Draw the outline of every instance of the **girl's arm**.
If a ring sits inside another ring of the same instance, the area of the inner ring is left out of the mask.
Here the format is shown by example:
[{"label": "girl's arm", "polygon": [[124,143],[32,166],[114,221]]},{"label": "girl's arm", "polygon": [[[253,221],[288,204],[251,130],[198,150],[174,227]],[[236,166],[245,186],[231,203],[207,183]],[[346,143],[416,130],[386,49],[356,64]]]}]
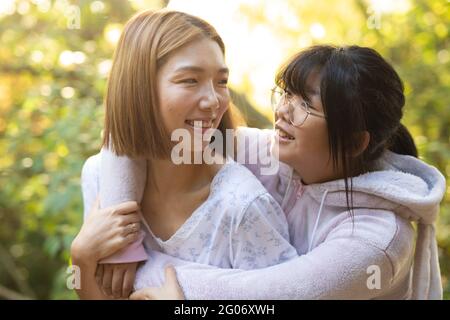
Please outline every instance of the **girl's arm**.
[{"label": "girl's arm", "polygon": [[[266,268],[246,271],[237,269],[221,269],[205,265],[190,263],[176,259],[158,252],[152,252],[150,256],[151,263],[147,263],[138,271],[137,280],[137,289],[142,289],[161,286],[164,282],[163,268],[167,265],[171,265],[175,267],[179,283],[187,299],[343,299],[370,299],[382,296],[391,292],[398,283],[404,280],[397,277],[398,270],[394,270],[394,265],[409,268],[409,260],[411,255],[407,252],[411,250],[411,242],[406,240],[395,244],[398,257],[394,259],[383,250],[364,238],[352,236],[352,222],[350,218],[331,232],[322,244],[306,254],[283,263]],[[374,231],[382,233],[383,229]],[[363,225],[355,226],[355,230]]]},{"label": "girl's arm", "polygon": [[[80,274],[81,288],[77,289],[77,292],[82,299],[104,299],[109,298],[103,294],[97,284],[96,277],[97,266],[99,261],[119,251],[137,241],[137,239],[142,237],[142,233],[134,226],[140,222],[139,208],[136,202],[126,202],[103,209],[99,209],[98,190],[99,162],[100,162],[99,156],[93,156],[87,160],[83,167],[82,174],[82,189],[84,204],[84,222],[79,233],[72,243],[71,253],[72,257],[72,265],[79,267],[73,270],[79,270]],[[91,208],[90,213],[87,208]]]},{"label": "girl's arm", "polygon": [[[98,166],[96,169],[99,174],[98,181],[98,191],[100,195],[100,208],[105,208],[129,201],[141,202],[146,181],[146,160],[133,160],[127,157],[122,157],[116,156],[113,152],[103,147],[100,153],[100,161],[96,161]],[[130,263],[144,261],[147,259],[147,254],[142,243],[144,238],[142,233],[138,240],[133,243],[129,246],[109,257],[103,259],[100,263],[110,264],[123,263]],[[89,203],[85,203],[85,208],[90,208]],[[86,194],[84,199],[89,199],[90,195]]]}]

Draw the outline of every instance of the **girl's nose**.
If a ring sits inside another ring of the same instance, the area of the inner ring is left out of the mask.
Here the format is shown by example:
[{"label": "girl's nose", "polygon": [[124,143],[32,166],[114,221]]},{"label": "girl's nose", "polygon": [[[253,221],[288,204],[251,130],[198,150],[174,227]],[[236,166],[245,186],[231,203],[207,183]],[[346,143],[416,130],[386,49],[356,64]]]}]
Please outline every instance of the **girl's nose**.
[{"label": "girl's nose", "polygon": [[280,118],[286,121],[287,122],[289,122],[289,108],[287,103],[280,103],[280,104],[278,107],[275,112],[276,119],[280,119]]}]

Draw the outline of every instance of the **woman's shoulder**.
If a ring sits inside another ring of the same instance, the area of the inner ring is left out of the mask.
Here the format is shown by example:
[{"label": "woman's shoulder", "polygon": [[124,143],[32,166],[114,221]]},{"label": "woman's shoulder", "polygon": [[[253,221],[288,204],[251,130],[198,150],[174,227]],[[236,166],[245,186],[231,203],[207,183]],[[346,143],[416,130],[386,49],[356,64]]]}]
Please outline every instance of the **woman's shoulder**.
[{"label": "woman's shoulder", "polygon": [[222,205],[220,210],[238,224],[245,216],[250,216],[255,219],[259,216],[263,216],[267,219],[277,221],[282,220],[283,225],[287,224],[285,216],[280,206],[258,179],[244,166],[231,160],[222,169],[214,179],[212,187],[212,192],[216,195],[212,198],[218,199]]},{"label": "woman's shoulder", "polygon": [[248,197],[250,201],[262,194],[268,193],[257,177],[244,166],[230,159],[224,165],[214,178],[212,184],[212,189],[223,193],[227,193],[233,196],[240,196],[241,200]]}]

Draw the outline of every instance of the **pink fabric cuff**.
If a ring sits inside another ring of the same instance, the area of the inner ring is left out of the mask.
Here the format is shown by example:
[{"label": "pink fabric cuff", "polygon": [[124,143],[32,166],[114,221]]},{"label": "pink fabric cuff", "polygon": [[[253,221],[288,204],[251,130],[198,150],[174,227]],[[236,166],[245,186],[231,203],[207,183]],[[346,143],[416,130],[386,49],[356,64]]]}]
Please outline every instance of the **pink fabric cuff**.
[{"label": "pink fabric cuff", "polygon": [[145,236],[145,234],[142,230],[139,237],[135,242],[112,255],[98,262],[104,264],[126,263],[130,263],[144,261],[148,259],[148,255],[142,243]]}]

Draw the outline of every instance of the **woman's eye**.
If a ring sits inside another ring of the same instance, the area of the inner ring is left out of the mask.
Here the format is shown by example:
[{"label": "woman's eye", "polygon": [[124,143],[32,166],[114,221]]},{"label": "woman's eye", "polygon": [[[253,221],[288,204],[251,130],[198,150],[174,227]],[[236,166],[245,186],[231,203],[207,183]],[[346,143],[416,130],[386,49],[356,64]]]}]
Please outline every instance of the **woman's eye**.
[{"label": "woman's eye", "polygon": [[219,85],[227,86],[228,83],[228,79],[224,79],[219,81]]},{"label": "woman's eye", "polygon": [[180,81],[181,83],[192,84],[196,84],[197,82],[197,80],[192,78],[188,78],[190,79],[184,79]]}]

